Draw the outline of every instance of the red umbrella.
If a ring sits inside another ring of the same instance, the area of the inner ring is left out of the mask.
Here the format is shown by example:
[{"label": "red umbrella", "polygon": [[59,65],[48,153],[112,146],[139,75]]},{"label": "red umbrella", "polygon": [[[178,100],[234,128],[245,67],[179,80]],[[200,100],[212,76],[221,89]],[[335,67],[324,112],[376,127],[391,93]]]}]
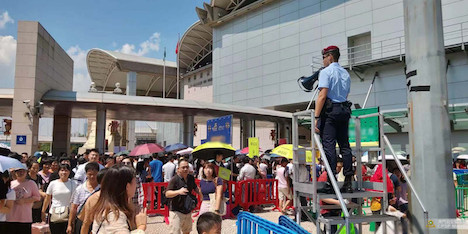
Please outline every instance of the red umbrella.
[{"label": "red umbrella", "polygon": [[136,146],[130,153],[130,156],[134,156],[145,155],[162,152],[164,152],[164,147],[154,143],[147,143],[149,144],[144,144]]}]

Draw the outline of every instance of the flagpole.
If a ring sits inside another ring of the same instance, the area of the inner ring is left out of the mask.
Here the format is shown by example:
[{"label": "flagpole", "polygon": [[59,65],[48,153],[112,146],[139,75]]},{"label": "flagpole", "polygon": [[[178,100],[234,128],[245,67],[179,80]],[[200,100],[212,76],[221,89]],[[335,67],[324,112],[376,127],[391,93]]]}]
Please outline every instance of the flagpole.
[{"label": "flagpole", "polygon": [[166,94],[165,93],[166,82],[165,71],[165,67],[166,51],[166,46],[164,49],[163,65],[163,97],[164,99]]},{"label": "flagpole", "polygon": [[[179,68],[179,51],[177,51],[177,78],[177,99],[179,99],[179,73],[180,75]],[[180,38],[180,32],[178,35],[177,50],[179,49],[178,46],[179,48]]]}]

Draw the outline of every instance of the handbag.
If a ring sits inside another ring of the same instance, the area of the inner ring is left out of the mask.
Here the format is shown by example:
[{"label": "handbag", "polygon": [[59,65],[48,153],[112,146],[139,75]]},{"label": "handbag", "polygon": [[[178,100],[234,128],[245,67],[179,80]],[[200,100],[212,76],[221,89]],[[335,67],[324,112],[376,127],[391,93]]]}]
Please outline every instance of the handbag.
[{"label": "handbag", "polygon": [[51,209],[51,213],[50,222],[56,223],[67,222],[68,222],[69,216],[69,207],[63,206],[61,207],[55,207]]},{"label": "handbag", "polygon": [[[217,203],[216,198],[216,193],[211,193],[209,194],[210,204],[210,210],[208,211],[215,212],[215,208]],[[226,197],[222,196],[222,199],[221,204],[219,208],[219,213],[222,217],[223,216],[226,214],[226,203],[228,200]],[[211,182],[215,183],[215,187],[218,185],[214,182],[219,180],[217,176],[214,181]],[[223,191],[225,190],[223,184]]]},{"label": "handbag", "polygon": [[[210,202],[210,210],[211,212],[215,212],[215,208],[217,203],[216,199],[216,195],[215,193],[211,193],[209,194]],[[228,199],[226,197],[222,197],[221,205],[220,205],[219,209],[219,213],[222,217],[223,216],[226,214],[226,203]]]},{"label": "handbag", "polygon": [[192,196],[194,195],[189,194],[185,196],[184,203],[184,211],[186,212],[181,212],[186,214],[190,213],[197,207],[198,201],[197,199]]}]

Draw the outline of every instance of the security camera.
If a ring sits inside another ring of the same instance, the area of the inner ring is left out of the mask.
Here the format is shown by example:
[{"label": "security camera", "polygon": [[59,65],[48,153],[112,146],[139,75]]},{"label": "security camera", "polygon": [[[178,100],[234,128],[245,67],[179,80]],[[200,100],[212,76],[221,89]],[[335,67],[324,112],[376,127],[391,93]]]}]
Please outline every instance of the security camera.
[{"label": "security camera", "polygon": [[25,104],[29,104],[30,102],[30,100],[23,100],[24,105]]}]

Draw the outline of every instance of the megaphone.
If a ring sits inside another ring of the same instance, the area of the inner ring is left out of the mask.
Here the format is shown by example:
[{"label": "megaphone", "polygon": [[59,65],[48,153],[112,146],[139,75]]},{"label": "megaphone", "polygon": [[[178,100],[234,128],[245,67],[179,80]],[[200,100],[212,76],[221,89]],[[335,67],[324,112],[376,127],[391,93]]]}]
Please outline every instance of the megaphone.
[{"label": "megaphone", "polygon": [[298,79],[297,81],[299,86],[303,91],[308,92],[312,91],[314,83],[319,79],[319,77],[320,71],[325,67],[322,67],[312,75],[308,77],[303,76]]}]

